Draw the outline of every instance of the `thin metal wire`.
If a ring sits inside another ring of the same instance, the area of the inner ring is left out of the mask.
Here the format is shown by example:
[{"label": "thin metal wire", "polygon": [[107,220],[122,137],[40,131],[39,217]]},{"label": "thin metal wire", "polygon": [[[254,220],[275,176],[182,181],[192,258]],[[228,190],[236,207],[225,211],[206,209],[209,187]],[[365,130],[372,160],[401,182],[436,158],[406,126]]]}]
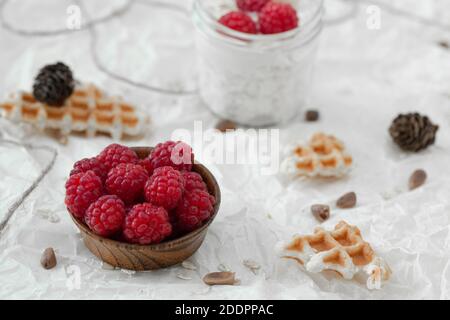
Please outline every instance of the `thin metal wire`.
[{"label": "thin metal wire", "polygon": [[4,229],[15,212],[24,202],[26,199],[39,184],[47,174],[48,174],[55,164],[58,153],[56,149],[48,146],[36,146],[29,144],[24,144],[10,140],[0,138],[0,144],[11,144],[17,146],[23,147],[30,150],[44,150],[50,152],[52,155],[51,161],[46,165],[39,175],[33,182],[20,196],[9,208],[6,214],[6,216],[0,224],[0,235]]},{"label": "thin metal wire", "polygon": [[188,11],[184,9],[180,6],[162,1],[142,1],[130,0],[120,8],[116,9],[106,16],[101,18],[95,19],[91,18],[83,2],[79,0],[75,1],[82,10],[84,15],[88,21],[78,30],[65,29],[47,30],[43,30],[37,31],[20,29],[8,23],[4,18],[4,9],[9,0],[3,0],[0,3],[0,24],[2,28],[17,35],[27,37],[42,37],[62,35],[69,35],[77,31],[88,31],[90,36],[90,41],[89,52],[94,63],[99,70],[115,80],[119,81],[138,88],[165,95],[186,96],[194,95],[198,93],[198,89],[186,90],[165,88],[154,86],[141,82],[133,80],[109,69],[100,59],[96,50],[98,41],[98,36],[95,28],[97,25],[122,16],[126,14],[131,9],[135,3],[139,3],[148,7],[159,7],[174,11],[180,12],[188,15]]},{"label": "thin metal wire", "polygon": [[[187,14],[190,13],[182,7],[178,5],[160,0],[151,1],[137,0],[130,0],[123,6],[113,11],[108,15],[104,17],[96,19],[89,19],[90,18],[84,4],[81,0],[76,1],[80,7],[84,8],[84,15],[88,17],[88,20],[80,29],[76,30],[63,29],[34,31],[20,29],[9,24],[4,18],[4,9],[9,0],[2,0],[0,3],[0,25],[4,29],[21,36],[32,37],[37,37],[54,36],[64,34],[71,34],[77,31],[88,31],[90,35],[90,46],[89,50],[94,63],[99,70],[116,80],[138,88],[165,95],[186,96],[198,94],[198,89],[188,90],[181,90],[159,87],[133,80],[109,69],[100,59],[97,52],[98,35],[95,27],[99,24],[124,15],[137,3],[149,7],[159,7]],[[336,25],[352,19],[357,15],[358,9],[358,3],[375,4],[393,14],[404,17],[422,24],[442,29],[446,31],[450,31],[450,26],[439,22],[406,12],[395,7],[376,0],[338,0],[346,2],[352,6],[348,13],[335,19],[325,21],[326,26]]]},{"label": "thin metal wire", "polygon": [[[141,82],[130,79],[111,70],[106,67],[102,62],[98,55],[96,50],[97,46],[98,40],[97,32],[94,24],[90,27],[86,29],[90,32],[90,52],[95,65],[101,71],[106,74],[110,77],[114,79],[125,83],[132,86],[158,93],[168,95],[187,96],[194,95],[198,93],[198,89],[188,90],[180,90],[158,87],[154,86]],[[157,7],[161,7],[166,9],[178,11],[187,14],[187,12],[180,7],[169,3],[165,3],[162,1],[150,1],[145,2],[139,1],[140,4],[144,4],[148,6]],[[84,4],[80,1],[78,1],[79,5],[83,8]],[[84,8],[85,15],[88,15],[86,10]]]}]

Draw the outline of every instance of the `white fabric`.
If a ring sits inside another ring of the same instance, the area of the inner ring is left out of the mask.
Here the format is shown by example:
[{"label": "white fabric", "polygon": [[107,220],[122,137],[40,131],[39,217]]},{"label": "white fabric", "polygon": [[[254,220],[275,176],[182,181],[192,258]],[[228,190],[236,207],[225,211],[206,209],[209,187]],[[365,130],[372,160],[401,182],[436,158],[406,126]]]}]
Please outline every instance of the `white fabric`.
[{"label": "white fabric", "polygon": [[[0,119],[0,128],[4,137],[57,147],[59,154],[55,167],[15,214],[0,239],[0,297],[44,299],[135,298],[289,299],[310,298],[330,299],[379,298],[450,299],[450,134],[450,52],[438,46],[437,42],[450,39],[450,33],[381,10],[381,30],[370,30],[366,27],[367,5],[361,3],[357,16],[342,24],[324,27],[315,74],[311,106],[321,111],[321,121],[307,124],[300,118],[280,130],[281,145],[309,137],[315,131],[326,131],[342,139],[354,158],[354,168],[347,178],[338,181],[308,180],[285,182],[277,176],[260,175],[253,165],[209,165],[219,181],[223,197],[219,215],[210,228],[204,244],[190,260],[198,267],[194,272],[178,266],[154,272],[137,273],[108,270],[85,247],[63,204],[65,180],[74,161],[97,153],[112,140],[105,137],[90,139],[71,137],[68,146],[60,146],[53,140],[28,128]],[[121,94],[150,114],[153,119],[152,131],[141,141],[131,141],[128,145],[151,145],[169,138],[173,130],[181,128],[192,130],[194,120],[202,120],[205,127],[212,127],[217,120],[195,96],[182,98],[163,97],[113,80],[95,68],[89,52],[89,35],[86,31],[46,38],[24,38],[0,29],[0,94],[30,88],[38,67],[61,59],[70,65],[79,79],[95,83],[112,94]],[[98,25],[99,43],[98,53],[104,64],[116,72],[143,82],[190,89],[195,86],[195,53],[190,22],[180,14],[160,9],[154,11],[138,3],[123,17]],[[393,270],[392,280],[380,290],[372,292],[356,281],[347,281],[323,274],[311,275],[302,271],[294,261],[279,260],[274,249],[275,244],[295,233],[311,233],[317,222],[308,209],[312,203],[330,203],[347,191],[355,191],[359,197],[356,208],[348,210],[332,208],[331,217],[323,226],[328,229],[342,219],[360,228],[364,237]],[[29,153],[23,149],[0,145],[0,217],[37,174],[51,156],[44,153]],[[440,126],[435,145],[419,154],[407,154],[398,150],[389,137],[387,129],[391,121],[398,113],[416,110],[425,113]],[[26,28],[64,27],[68,2],[23,0],[11,2],[5,10],[9,23]],[[385,1],[401,9],[443,23],[449,22],[450,4],[446,1]],[[235,273],[241,285],[207,287],[201,280],[204,274],[217,270],[221,264]],[[407,178],[416,167],[429,172],[426,186],[407,193]],[[58,266],[52,270],[44,270],[39,263],[41,252],[50,245],[57,250]],[[103,16],[123,1],[88,1],[92,15]],[[242,264],[245,259],[255,260],[261,267],[256,274]],[[74,279],[77,270],[81,272],[79,289]],[[53,19],[41,19],[50,15]]]}]

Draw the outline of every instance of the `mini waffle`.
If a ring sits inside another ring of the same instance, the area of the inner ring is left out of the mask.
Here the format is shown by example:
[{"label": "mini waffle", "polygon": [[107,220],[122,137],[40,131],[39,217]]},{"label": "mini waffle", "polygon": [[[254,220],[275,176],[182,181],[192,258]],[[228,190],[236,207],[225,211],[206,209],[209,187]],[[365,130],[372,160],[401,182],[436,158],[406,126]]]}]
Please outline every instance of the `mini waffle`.
[{"label": "mini waffle", "polygon": [[147,121],[146,117],[139,113],[134,106],[124,102],[119,98],[115,97],[109,97],[92,84],[89,85],[77,86],[72,94],[61,107],[55,107],[44,104],[36,100],[31,93],[21,92],[11,95],[9,99],[5,102],[0,104],[0,110],[5,117],[15,122],[23,122],[32,124],[41,129],[57,129],[64,137],[73,132],[84,132],[90,137],[100,133],[107,133],[115,139],[119,139],[126,136],[136,136],[143,133]]},{"label": "mini waffle", "polygon": [[308,144],[299,144],[292,146],[287,149],[286,155],[281,165],[281,170],[286,173],[298,176],[307,176],[312,177],[316,176],[329,177],[339,177],[345,175],[349,170],[353,161],[351,156],[346,152],[344,144],[333,136],[322,133],[316,133],[310,140]]},{"label": "mini waffle", "polygon": [[335,227],[334,231],[327,231],[320,227],[316,228],[313,235],[295,236],[289,243],[281,245],[280,256],[285,258],[293,259],[306,268],[307,272],[317,273],[326,270],[337,271],[344,279],[352,279],[357,273],[362,272],[368,276],[366,284],[369,289],[380,289],[382,282],[387,281],[391,275],[391,271],[388,265],[380,258],[376,255],[370,245],[362,239],[360,231],[356,226],[352,226],[341,220]]}]

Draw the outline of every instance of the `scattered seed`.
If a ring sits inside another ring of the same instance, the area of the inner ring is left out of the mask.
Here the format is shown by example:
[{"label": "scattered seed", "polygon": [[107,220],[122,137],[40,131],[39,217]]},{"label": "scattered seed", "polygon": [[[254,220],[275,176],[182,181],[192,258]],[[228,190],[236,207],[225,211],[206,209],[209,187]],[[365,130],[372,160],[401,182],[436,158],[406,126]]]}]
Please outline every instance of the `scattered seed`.
[{"label": "scattered seed", "polygon": [[255,275],[260,268],[261,268],[259,264],[256,261],[248,259],[243,261],[244,266],[248,268],[249,268]]},{"label": "scattered seed", "polygon": [[450,49],[450,43],[446,41],[442,41],[438,42],[438,45],[443,48],[446,49]]},{"label": "scattered seed", "polygon": [[114,270],[117,269],[113,266],[105,262],[103,262],[102,265],[102,269],[107,270]]},{"label": "scattered seed", "polygon": [[316,110],[307,110],[305,114],[305,120],[309,122],[313,122],[318,120],[319,118],[319,112]]},{"label": "scattered seed", "polygon": [[52,223],[56,223],[60,222],[60,219],[58,215],[52,215],[48,217],[48,221]]},{"label": "scattered seed", "polygon": [[381,196],[382,196],[384,200],[390,200],[401,194],[403,191],[397,187],[393,189],[381,192]]},{"label": "scattered seed", "polygon": [[348,208],[353,208],[356,204],[357,199],[356,194],[355,192],[350,192],[345,194],[338,199],[336,203],[337,207],[345,209]]},{"label": "scattered seed", "polygon": [[48,248],[46,249],[45,249],[41,257],[41,259],[40,261],[43,268],[47,269],[51,269],[56,266],[57,262],[55,253],[53,249],[54,248]]},{"label": "scattered seed", "polygon": [[409,180],[409,190],[413,190],[423,185],[425,182],[427,178],[427,175],[425,171],[421,169],[417,169],[419,170],[414,171],[410,177]]},{"label": "scattered seed", "polygon": [[233,121],[227,120],[220,120],[216,125],[216,129],[217,129],[221,132],[225,133],[227,131],[231,131],[236,130],[236,125]]},{"label": "scattered seed", "polygon": [[184,274],[179,273],[178,275],[177,273],[177,278],[184,280],[192,280],[192,278]]},{"label": "scattered seed", "polygon": [[330,207],[327,205],[316,204],[311,206],[311,211],[315,218],[320,222],[322,222],[326,220],[330,217]]},{"label": "scattered seed", "polygon": [[228,267],[223,264],[221,264],[218,266],[218,270],[224,272],[232,271],[228,268]]},{"label": "scattered seed", "polygon": [[144,296],[149,296],[150,294],[150,290],[148,288],[144,288],[139,290],[139,295]]},{"label": "scattered seed", "polygon": [[236,281],[234,272],[213,272],[205,275],[203,278],[204,283],[208,285],[234,285]]},{"label": "scattered seed", "polygon": [[37,209],[37,214],[42,218],[52,223],[57,223],[61,220],[60,219],[58,215],[53,213],[51,210],[47,209],[39,209],[38,211]]},{"label": "scattered seed", "polygon": [[130,275],[130,276],[135,274],[137,272],[133,270],[124,269],[120,269],[120,271],[124,272],[125,274]]},{"label": "scattered seed", "polygon": [[197,267],[191,262],[187,260],[186,260],[182,262],[181,266],[186,269],[188,270],[192,270],[193,271],[197,270]]}]

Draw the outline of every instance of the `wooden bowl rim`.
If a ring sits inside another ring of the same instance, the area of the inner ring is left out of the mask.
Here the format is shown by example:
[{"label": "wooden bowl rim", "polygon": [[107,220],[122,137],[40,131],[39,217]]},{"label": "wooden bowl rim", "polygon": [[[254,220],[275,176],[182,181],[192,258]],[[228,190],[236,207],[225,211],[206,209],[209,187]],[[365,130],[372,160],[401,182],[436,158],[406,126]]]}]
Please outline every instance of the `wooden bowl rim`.
[{"label": "wooden bowl rim", "polygon": [[[202,168],[211,179],[215,190],[213,190],[216,201],[214,206],[214,210],[213,214],[208,221],[199,228],[186,234],[179,238],[173,239],[166,242],[162,242],[157,244],[147,245],[135,244],[123,242],[108,238],[102,237],[94,233],[83,223],[76,218],[68,211],[72,219],[80,230],[86,233],[90,237],[102,242],[108,243],[117,247],[137,250],[148,249],[157,251],[172,247],[177,244],[186,241],[191,238],[196,236],[208,228],[217,215],[221,200],[221,194],[219,186],[213,174],[203,165],[194,160],[194,167]],[[151,151],[154,147],[129,147],[135,151]]]}]

